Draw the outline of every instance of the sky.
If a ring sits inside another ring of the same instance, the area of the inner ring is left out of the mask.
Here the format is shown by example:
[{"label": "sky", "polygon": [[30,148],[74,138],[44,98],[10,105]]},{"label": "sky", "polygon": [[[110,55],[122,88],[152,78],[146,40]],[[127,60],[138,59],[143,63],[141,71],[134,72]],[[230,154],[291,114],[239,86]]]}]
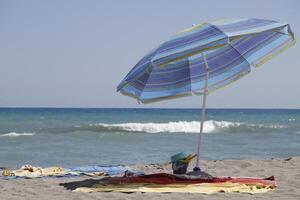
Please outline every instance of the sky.
[{"label": "sky", "polygon": [[[249,1],[233,0],[188,0],[184,1],[170,0],[161,1],[157,0],[146,1],[134,0],[119,1],[115,0],[106,1],[94,0],[29,0],[25,1],[9,0],[0,0],[0,107],[97,107],[104,108],[125,107],[148,108],[199,108],[201,104],[201,96],[193,96],[150,104],[140,105],[133,99],[116,92],[116,87],[132,67],[151,49],[167,39],[176,32],[197,23],[204,21],[211,21],[223,18],[255,18],[270,19],[289,23],[296,37],[300,39],[300,0],[253,0]],[[271,60],[258,69],[253,69],[251,73],[238,81],[209,95],[207,101],[207,107],[212,108],[300,108],[300,72],[299,57],[300,48],[298,44]]]}]

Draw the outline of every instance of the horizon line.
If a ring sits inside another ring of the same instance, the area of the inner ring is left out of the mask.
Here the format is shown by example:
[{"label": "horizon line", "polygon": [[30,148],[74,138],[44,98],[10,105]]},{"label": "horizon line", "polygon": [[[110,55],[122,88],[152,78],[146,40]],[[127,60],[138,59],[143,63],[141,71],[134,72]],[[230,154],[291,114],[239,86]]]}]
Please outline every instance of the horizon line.
[{"label": "horizon line", "polygon": [[[25,107],[17,106],[10,106],[4,107],[0,106],[0,109],[198,109],[198,110],[202,108],[198,107],[200,108],[186,108],[178,107],[180,108],[175,107],[171,107],[167,108],[163,107],[143,108],[137,107],[61,107],[43,106],[32,106],[34,107],[28,106],[23,106]],[[208,109],[219,109],[235,110],[239,110],[243,109],[244,110],[300,110],[300,108],[221,108],[223,107],[217,108],[212,107],[210,108],[205,108]]]}]

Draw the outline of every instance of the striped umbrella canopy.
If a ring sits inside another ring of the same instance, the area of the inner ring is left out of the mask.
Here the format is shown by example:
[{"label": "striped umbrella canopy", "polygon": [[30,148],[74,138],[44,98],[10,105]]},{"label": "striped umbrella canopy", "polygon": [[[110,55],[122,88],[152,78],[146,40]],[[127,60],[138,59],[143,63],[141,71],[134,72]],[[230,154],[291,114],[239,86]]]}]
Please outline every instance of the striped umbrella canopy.
[{"label": "striped umbrella canopy", "polygon": [[256,19],[224,19],[208,23],[200,23],[177,33],[167,41],[152,50],[139,61],[120,83],[116,89],[123,94],[133,97],[142,103],[148,103],[165,99],[175,98],[195,94],[203,95],[202,113],[197,155],[197,165],[195,169],[199,170],[199,163],[201,136],[203,129],[206,95],[242,77],[251,71],[251,66],[258,67],[274,56],[293,45],[295,41],[294,35],[288,23],[282,23],[270,20]]}]

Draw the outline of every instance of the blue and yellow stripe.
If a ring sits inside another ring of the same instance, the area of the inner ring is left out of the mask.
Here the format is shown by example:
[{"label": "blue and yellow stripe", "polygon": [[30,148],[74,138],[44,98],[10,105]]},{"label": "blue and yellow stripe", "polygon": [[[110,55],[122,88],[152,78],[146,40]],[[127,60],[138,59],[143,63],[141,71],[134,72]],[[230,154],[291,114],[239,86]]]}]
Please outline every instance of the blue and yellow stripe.
[{"label": "blue and yellow stripe", "polygon": [[224,19],[210,23],[201,23],[192,27],[179,32],[169,40],[154,49],[141,59],[127,75],[117,88],[117,90],[126,95],[133,97],[143,103],[158,101],[163,99],[174,98],[195,94],[202,94],[204,89],[204,82],[206,74],[205,64],[202,54],[206,57],[209,68],[208,92],[211,92],[239,79],[251,71],[251,66],[257,67],[284,50],[295,44],[295,39],[289,24],[269,20],[255,19]]}]

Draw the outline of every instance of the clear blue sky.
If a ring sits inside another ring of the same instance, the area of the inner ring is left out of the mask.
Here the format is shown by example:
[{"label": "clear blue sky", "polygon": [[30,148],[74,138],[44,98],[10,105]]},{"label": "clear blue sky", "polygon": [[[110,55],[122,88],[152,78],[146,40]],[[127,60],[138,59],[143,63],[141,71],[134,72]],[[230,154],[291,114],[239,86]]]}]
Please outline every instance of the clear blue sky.
[{"label": "clear blue sky", "polygon": [[[294,0],[253,0],[249,1],[233,0],[220,1],[213,0],[177,1],[173,0],[157,1],[153,0],[149,1],[132,0],[122,1],[64,0],[32,1],[0,0],[0,106],[35,107],[165,107],[187,107],[196,108],[200,107],[201,98],[196,96],[146,105],[138,105],[136,101],[115,92],[117,85],[126,74],[143,55],[177,31],[202,21],[210,21],[226,17],[264,18],[290,23],[296,37],[300,39],[300,1]],[[273,59],[244,78],[208,96],[208,107],[225,108],[300,108],[300,71],[299,58],[300,46],[296,45]]]}]

